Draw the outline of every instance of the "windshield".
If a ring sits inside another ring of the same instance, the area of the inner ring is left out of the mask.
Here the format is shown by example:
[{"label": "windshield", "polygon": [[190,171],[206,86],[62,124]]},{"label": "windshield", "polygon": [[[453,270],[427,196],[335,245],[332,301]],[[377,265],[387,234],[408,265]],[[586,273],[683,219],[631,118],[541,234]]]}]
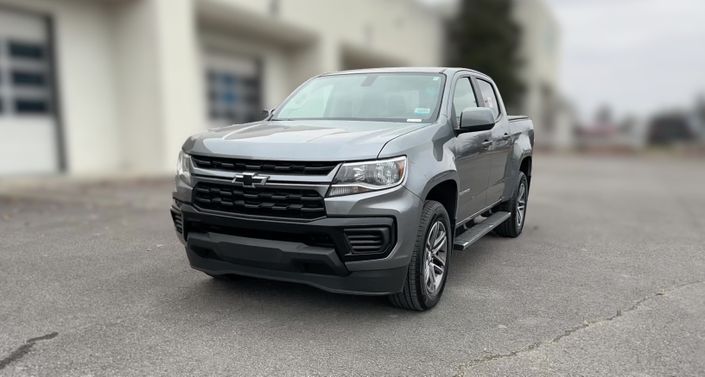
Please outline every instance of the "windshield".
[{"label": "windshield", "polygon": [[435,120],[440,105],[445,76],[438,74],[414,73],[361,73],[324,76],[313,79],[304,85],[275,112],[273,120],[327,119],[408,122],[426,122]]}]

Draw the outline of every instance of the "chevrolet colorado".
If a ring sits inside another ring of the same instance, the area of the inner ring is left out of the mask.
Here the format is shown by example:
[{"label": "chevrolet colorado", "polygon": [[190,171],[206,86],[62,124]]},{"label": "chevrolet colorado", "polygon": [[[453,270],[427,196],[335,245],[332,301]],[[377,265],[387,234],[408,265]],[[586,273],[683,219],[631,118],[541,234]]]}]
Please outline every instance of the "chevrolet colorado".
[{"label": "chevrolet colorado", "polygon": [[393,305],[418,311],[434,308],[443,293],[453,252],[466,249],[490,230],[504,237],[517,237],[524,228],[532,165],[533,123],[525,116],[508,116],[494,80],[480,72],[458,68],[387,68],[349,71],[320,75],[307,81],[261,121],[216,129],[188,138],[180,151],[171,215],[192,267],[212,276],[243,275],[307,284],[332,292],[389,296]]}]

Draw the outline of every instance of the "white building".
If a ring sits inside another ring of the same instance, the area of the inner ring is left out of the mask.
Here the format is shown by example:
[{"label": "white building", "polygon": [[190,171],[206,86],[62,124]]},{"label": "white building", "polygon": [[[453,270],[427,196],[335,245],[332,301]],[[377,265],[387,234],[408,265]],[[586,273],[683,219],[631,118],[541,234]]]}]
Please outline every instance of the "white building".
[{"label": "white building", "polygon": [[187,136],[210,126],[252,119],[264,108],[272,108],[307,77],[323,72],[374,66],[407,65],[441,65],[443,30],[440,18],[412,0],[0,0],[0,175],[66,172],[72,174],[103,174],[112,172],[161,173],[172,171],[178,149]]},{"label": "white building", "polygon": [[563,100],[559,91],[560,29],[558,22],[553,13],[544,0],[514,0],[514,16],[522,31],[520,54],[523,64],[521,75],[526,90],[521,109],[534,120],[536,146],[541,147],[563,149],[573,147],[573,114],[568,104]]}]

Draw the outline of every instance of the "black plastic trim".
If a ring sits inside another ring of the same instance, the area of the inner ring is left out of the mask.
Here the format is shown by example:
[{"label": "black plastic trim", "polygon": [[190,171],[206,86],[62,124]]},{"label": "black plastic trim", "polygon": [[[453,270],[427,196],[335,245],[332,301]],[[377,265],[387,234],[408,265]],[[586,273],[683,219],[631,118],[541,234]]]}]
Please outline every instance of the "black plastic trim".
[{"label": "black plastic trim", "polygon": [[[313,233],[327,235],[332,240],[338,257],[343,261],[355,261],[386,258],[396,244],[396,223],[394,218],[386,216],[368,217],[327,217],[307,222],[291,221],[280,219],[256,219],[249,217],[242,217],[201,211],[190,204],[181,204],[179,209],[181,209],[184,232],[184,237],[187,241],[192,224],[197,223],[212,224],[226,227],[248,229],[274,232],[307,235]],[[344,231],[357,228],[388,228],[390,233],[388,245],[383,253],[354,255]]]}]

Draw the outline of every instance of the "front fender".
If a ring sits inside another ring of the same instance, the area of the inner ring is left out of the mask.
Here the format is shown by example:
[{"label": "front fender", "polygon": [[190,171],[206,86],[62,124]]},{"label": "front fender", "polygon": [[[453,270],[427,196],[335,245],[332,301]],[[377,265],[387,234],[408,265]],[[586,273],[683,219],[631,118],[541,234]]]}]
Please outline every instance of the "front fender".
[{"label": "front fender", "polygon": [[458,175],[455,165],[455,158],[450,147],[454,135],[450,125],[445,117],[441,117],[439,122],[401,136],[388,142],[380,153],[379,158],[407,155],[408,164],[408,174],[405,187],[420,198],[424,199],[432,187],[436,184],[449,179],[458,182]]}]

